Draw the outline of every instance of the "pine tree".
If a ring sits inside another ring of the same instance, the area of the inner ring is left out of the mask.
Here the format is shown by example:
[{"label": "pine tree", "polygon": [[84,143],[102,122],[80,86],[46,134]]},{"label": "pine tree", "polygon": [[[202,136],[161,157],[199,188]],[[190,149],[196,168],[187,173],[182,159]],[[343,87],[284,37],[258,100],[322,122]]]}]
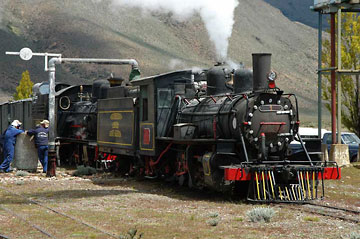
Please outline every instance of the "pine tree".
[{"label": "pine tree", "polygon": [[22,79],[21,79],[19,84],[16,88],[16,92],[13,97],[14,97],[14,100],[18,100],[25,99],[31,97],[32,93],[32,88],[34,84],[31,80],[30,77],[29,72],[27,69],[26,71],[22,73]]},{"label": "pine tree", "polygon": [[[347,69],[360,70],[360,16],[355,13],[344,13],[342,19],[342,28],[341,39],[342,43],[341,50],[341,57],[342,69]],[[341,75],[342,97],[341,119],[344,126],[358,135],[360,134],[360,103],[359,99],[360,95],[360,80],[359,75],[354,76],[350,75]],[[323,99],[328,101],[325,105],[327,109],[331,112],[331,106],[329,101],[331,100],[331,83],[330,76],[327,75],[322,85],[323,91]],[[327,38],[324,43],[323,58],[323,67],[330,67],[330,42]]]}]

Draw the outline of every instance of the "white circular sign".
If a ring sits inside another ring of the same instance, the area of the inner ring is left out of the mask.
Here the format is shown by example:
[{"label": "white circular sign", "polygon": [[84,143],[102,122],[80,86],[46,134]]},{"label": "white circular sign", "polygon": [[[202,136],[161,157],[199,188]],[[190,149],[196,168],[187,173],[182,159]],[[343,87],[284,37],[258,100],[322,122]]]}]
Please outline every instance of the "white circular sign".
[{"label": "white circular sign", "polygon": [[33,55],[33,53],[31,49],[29,48],[22,48],[20,51],[20,57],[22,60],[26,60],[26,61],[31,59]]}]

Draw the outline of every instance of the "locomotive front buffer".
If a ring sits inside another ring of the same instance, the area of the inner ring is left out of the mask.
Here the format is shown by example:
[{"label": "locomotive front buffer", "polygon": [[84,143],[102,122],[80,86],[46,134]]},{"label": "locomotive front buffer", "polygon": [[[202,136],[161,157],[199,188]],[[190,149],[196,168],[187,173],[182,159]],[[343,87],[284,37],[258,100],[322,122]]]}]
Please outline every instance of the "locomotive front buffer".
[{"label": "locomotive front buffer", "polygon": [[251,201],[268,203],[269,202],[294,202],[301,203],[319,198],[318,189],[321,188],[321,192],[320,199],[324,198],[325,195],[324,180],[335,180],[341,178],[341,169],[337,166],[336,162],[322,162],[315,165],[306,166],[305,162],[296,162],[297,164],[302,163],[305,165],[296,165],[289,162],[283,163],[285,162],[268,162],[264,164],[241,163],[240,165],[227,166],[223,166],[224,172],[224,180],[230,182],[248,182],[249,184],[247,199]]}]

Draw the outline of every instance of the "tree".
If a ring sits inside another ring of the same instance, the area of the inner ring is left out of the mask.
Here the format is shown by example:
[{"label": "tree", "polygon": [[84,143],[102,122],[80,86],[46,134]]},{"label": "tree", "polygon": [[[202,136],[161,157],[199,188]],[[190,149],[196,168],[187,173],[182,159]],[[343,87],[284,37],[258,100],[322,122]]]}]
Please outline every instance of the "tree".
[{"label": "tree", "polygon": [[[342,69],[347,69],[360,70],[360,16],[355,13],[344,13],[342,16],[342,28],[341,39],[342,43],[341,50],[341,55]],[[342,96],[341,119],[344,126],[358,135],[360,134],[360,104],[359,106],[360,82],[359,75],[342,75],[341,77],[342,93],[341,91]],[[331,106],[329,102],[331,99],[331,83],[330,76],[326,75],[325,80],[322,85],[323,91],[323,99],[327,101],[325,105],[327,109],[331,112]],[[331,62],[330,57],[330,40],[328,39],[324,41],[323,54],[323,67],[329,67]]]},{"label": "tree", "polygon": [[32,88],[34,84],[31,80],[30,77],[29,72],[27,69],[26,71],[22,73],[22,79],[21,79],[19,84],[16,88],[16,92],[13,97],[14,97],[14,100],[18,100],[25,99],[31,97],[32,93]]}]

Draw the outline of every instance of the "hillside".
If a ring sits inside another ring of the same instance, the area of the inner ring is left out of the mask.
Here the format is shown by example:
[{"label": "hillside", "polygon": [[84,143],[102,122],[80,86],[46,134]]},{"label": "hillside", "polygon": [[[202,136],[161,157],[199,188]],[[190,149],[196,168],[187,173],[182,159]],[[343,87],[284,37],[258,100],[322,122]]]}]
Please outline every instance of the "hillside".
[{"label": "hillside", "polygon": [[[17,51],[26,45],[36,52],[43,52],[62,53],[64,57],[133,58],[138,59],[143,76],[167,71],[192,67],[210,67],[215,61],[214,48],[208,38],[207,33],[199,16],[195,16],[190,20],[182,22],[173,19],[167,14],[154,13],[150,14],[143,13],[138,9],[113,8],[109,7],[109,1],[69,0],[4,0],[2,19],[0,29],[0,52],[11,51]],[[262,0],[240,0],[236,12],[235,26],[230,40],[229,57],[236,62],[242,62],[251,67],[251,52],[271,52],[273,56],[272,60],[274,69],[280,73],[279,85],[287,91],[296,93],[300,101],[300,107],[306,110],[307,116],[316,112],[316,77],[317,37],[316,30],[300,23],[291,21],[277,9]],[[43,59],[34,57],[31,61],[25,62],[16,57],[2,55],[0,59],[1,95],[9,96],[14,91],[15,87],[21,76],[21,72],[27,69],[30,71],[32,80],[36,82],[47,80],[47,75],[43,70]],[[65,65],[57,70],[57,81],[76,83],[89,82],[97,78],[106,76],[113,72],[117,75],[126,76],[129,69],[125,67],[106,67],[90,65]]]},{"label": "hillside", "polygon": [[[310,7],[314,5],[314,0],[263,0],[266,2],[277,8],[288,18],[293,21],[297,21],[306,25],[316,28],[318,27],[318,13],[311,11],[310,12]],[[328,15],[323,15],[323,28],[325,28],[329,26],[329,25],[326,19]]]}]

